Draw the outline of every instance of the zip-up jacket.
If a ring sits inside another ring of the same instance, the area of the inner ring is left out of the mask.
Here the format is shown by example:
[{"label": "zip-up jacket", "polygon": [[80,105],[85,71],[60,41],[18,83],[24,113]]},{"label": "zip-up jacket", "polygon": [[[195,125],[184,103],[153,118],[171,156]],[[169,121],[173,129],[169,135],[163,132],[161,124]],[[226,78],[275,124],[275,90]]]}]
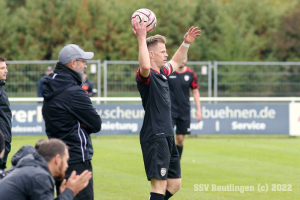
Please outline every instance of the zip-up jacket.
[{"label": "zip-up jacket", "polygon": [[0,128],[4,134],[5,140],[7,143],[11,143],[11,130],[12,126],[11,121],[12,115],[10,107],[10,105],[7,94],[6,93],[2,86],[6,85],[5,84],[5,81],[0,80]]},{"label": "zip-up jacket", "polygon": [[54,71],[55,72],[44,78],[43,87],[43,95],[44,99],[42,113],[45,121],[46,133],[49,138],[57,138],[62,140],[68,145],[70,158],[68,162],[69,164],[73,164],[87,161],[92,159],[93,149],[90,134],[95,133],[100,131],[102,122],[100,117],[93,106],[91,101],[84,89],[81,87],[82,81],[81,75],[77,72],[58,62]]},{"label": "zip-up jacket", "polygon": [[[55,182],[49,170],[47,163],[43,157],[36,152],[31,153],[33,154],[29,154],[19,160],[17,165],[15,169],[4,178],[0,182],[0,194],[1,200],[27,200],[31,199],[38,200],[54,200],[54,186]],[[63,193],[56,198],[56,200],[62,200],[73,199],[73,193],[70,189],[66,189]]]}]

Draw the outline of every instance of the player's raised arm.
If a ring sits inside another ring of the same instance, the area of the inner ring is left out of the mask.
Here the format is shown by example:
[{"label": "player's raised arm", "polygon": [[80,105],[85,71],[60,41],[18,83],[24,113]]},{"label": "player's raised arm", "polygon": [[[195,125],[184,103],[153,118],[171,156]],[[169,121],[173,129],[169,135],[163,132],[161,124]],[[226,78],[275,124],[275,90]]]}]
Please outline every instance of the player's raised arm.
[{"label": "player's raised arm", "polygon": [[176,71],[181,64],[183,60],[187,57],[187,53],[190,45],[196,38],[197,37],[201,35],[202,34],[198,34],[202,31],[197,29],[199,28],[198,27],[194,27],[192,26],[185,35],[184,38],[184,40],[182,44],[176,52],[170,62],[173,68],[173,71]]},{"label": "player's raised arm", "polygon": [[147,32],[146,28],[148,23],[147,21],[146,23],[142,20],[140,24],[139,21],[138,17],[136,17],[133,23],[133,27],[132,29],[134,33],[138,38],[139,46],[139,58],[140,68],[140,72],[143,77],[148,77],[148,76],[150,72],[150,59],[146,41]]}]

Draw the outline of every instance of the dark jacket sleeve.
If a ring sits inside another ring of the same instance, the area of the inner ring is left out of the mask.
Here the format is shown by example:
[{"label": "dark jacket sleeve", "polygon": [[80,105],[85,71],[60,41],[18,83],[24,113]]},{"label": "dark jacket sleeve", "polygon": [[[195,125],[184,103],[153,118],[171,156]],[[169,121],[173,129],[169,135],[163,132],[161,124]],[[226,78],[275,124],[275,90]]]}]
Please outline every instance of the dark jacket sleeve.
[{"label": "dark jacket sleeve", "polygon": [[[45,176],[46,175],[38,175],[34,177],[35,180],[33,181],[32,188],[30,195],[30,199],[39,200],[53,200],[54,198],[54,184],[50,178]],[[73,193],[70,189],[66,189],[62,194],[58,196],[55,200],[72,200],[74,197]]]},{"label": "dark jacket sleeve", "polygon": [[[43,174],[39,174],[41,175],[36,175],[32,181],[32,182],[33,183],[28,185],[32,188],[28,188],[28,191],[30,191],[29,198],[29,199],[40,200],[53,200],[54,198],[54,184],[50,177]],[[73,198],[73,193],[72,191],[68,189],[69,190],[66,189],[63,193],[56,198],[56,199],[61,200],[72,200]]]},{"label": "dark jacket sleeve", "polygon": [[84,89],[81,89],[73,93],[71,107],[71,113],[77,117],[78,121],[82,124],[86,125],[86,131],[89,133],[95,133],[100,131],[101,129],[101,125],[102,121],[100,116],[97,112],[93,106],[91,101]]},{"label": "dark jacket sleeve", "polygon": [[66,189],[65,191],[56,198],[54,199],[57,200],[70,200],[74,198],[73,192],[69,189]]}]

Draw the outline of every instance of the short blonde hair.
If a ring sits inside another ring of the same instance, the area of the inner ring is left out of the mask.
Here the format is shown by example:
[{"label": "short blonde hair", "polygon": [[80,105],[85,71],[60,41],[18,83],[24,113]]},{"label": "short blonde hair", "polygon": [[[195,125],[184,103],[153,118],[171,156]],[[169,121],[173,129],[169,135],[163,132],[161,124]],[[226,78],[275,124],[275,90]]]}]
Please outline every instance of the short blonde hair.
[{"label": "short blonde hair", "polygon": [[166,37],[161,35],[157,35],[149,37],[146,39],[146,41],[148,49],[153,46],[160,42],[161,43],[166,44],[167,42]]}]

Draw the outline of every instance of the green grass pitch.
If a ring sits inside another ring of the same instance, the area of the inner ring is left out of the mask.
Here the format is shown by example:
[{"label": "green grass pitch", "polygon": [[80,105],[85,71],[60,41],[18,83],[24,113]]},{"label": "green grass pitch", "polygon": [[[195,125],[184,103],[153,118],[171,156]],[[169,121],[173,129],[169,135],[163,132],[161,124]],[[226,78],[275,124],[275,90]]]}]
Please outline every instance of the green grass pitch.
[{"label": "green grass pitch", "polygon": [[[257,136],[253,135],[243,136],[223,135],[221,136],[209,136],[187,137],[184,143],[184,150],[181,162],[182,172],[182,186],[178,193],[170,199],[179,200],[184,200],[207,199],[211,200],[222,199],[285,199],[300,199],[300,138],[293,138],[286,136]],[[138,136],[93,136],[94,155],[93,160],[93,167],[95,200],[126,200],[131,199],[135,200],[148,199],[151,187],[146,178]],[[29,144],[34,145],[39,139],[47,137],[33,136],[14,136],[12,142],[12,151],[9,155],[9,160],[19,148],[25,144]],[[207,191],[198,191],[202,189],[205,190],[204,186],[207,186]],[[230,190],[230,186],[232,191],[223,191]],[[229,189],[226,188],[228,184]]]}]

